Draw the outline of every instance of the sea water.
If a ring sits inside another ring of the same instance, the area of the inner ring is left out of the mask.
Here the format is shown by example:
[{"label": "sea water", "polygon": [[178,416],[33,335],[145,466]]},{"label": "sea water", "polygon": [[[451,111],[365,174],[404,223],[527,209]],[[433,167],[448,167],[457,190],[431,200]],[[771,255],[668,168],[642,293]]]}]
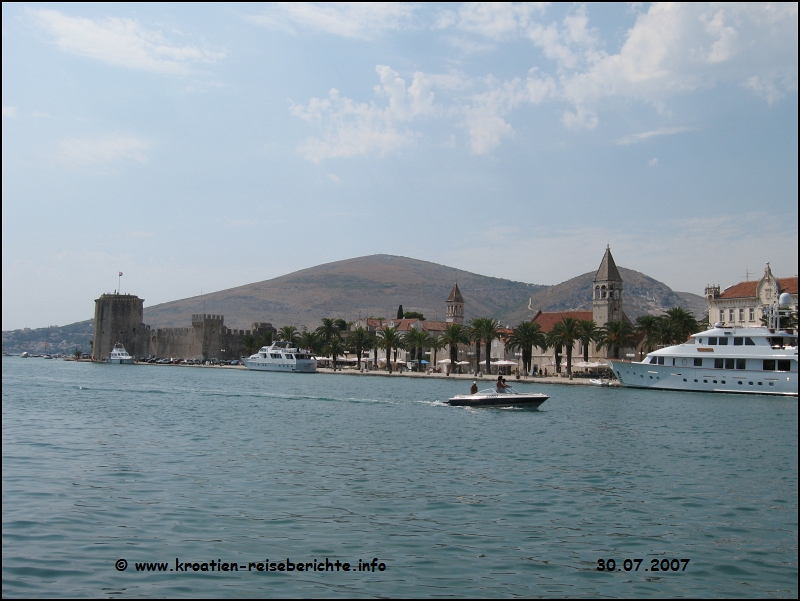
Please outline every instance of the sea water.
[{"label": "sea water", "polygon": [[427,596],[798,597],[797,399],[647,391],[626,389],[518,384],[519,390],[543,392],[552,397],[537,410],[452,408],[442,402],[470,386],[463,380],[253,372],[242,370],[161,366],[115,366],[4,357],[2,363],[2,596],[185,596],[321,596],[336,597]]}]

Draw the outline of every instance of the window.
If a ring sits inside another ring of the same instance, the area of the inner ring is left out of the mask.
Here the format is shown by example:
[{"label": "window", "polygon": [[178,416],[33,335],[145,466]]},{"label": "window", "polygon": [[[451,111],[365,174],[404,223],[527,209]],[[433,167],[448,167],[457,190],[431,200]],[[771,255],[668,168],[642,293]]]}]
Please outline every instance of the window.
[{"label": "window", "polygon": [[657,364],[657,359],[654,355],[652,358],[651,356],[649,363],[652,364]]},{"label": "window", "polygon": [[658,357],[658,365],[664,365],[664,357]]},{"label": "window", "polygon": [[755,309],[751,307],[750,309],[749,307],[749,320],[750,322],[754,322],[755,320]]},{"label": "window", "polygon": [[718,344],[721,345],[727,345],[728,343],[728,339],[723,337],[720,337],[718,341]]},{"label": "window", "polygon": [[728,312],[729,317],[729,321],[732,322],[734,321],[734,309],[730,308]]},{"label": "window", "polygon": [[736,369],[739,370],[745,370],[746,368],[746,360],[744,359],[736,359]]},{"label": "window", "polygon": [[744,337],[734,337],[734,346],[742,346],[744,341],[743,338]]},{"label": "window", "polygon": [[694,366],[697,367],[702,367],[703,362],[702,358],[695,358],[694,361]]},{"label": "window", "polygon": [[790,360],[778,360],[777,363],[777,370],[780,371],[786,372],[790,371]]},{"label": "window", "polygon": [[745,340],[745,345],[750,346],[755,346],[755,344],[753,340],[749,337],[746,337]]},{"label": "window", "polygon": [[738,313],[739,321],[742,322],[744,321],[744,308],[739,308]]},{"label": "window", "polygon": [[725,359],[725,369],[734,369],[735,367],[735,359]]},{"label": "window", "polygon": [[714,365],[715,369],[720,369],[724,368],[724,360],[722,359],[715,359],[714,361]]},{"label": "window", "polygon": [[708,344],[711,345],[717,345],[717,338],[715,337],[710,337],[708,340]]},{"label": "window", "polygon": [[763,360],[763,370],[766,371],[775,371],[776,364],[775,360]]}]

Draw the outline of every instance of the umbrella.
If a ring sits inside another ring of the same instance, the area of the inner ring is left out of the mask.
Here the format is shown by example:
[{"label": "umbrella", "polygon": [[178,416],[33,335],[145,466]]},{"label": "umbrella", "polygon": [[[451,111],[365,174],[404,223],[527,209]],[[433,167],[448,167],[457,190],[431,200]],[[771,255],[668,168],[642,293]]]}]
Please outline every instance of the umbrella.
[{"label": "umbrella", "polygon": [[492,365],[499,366],[513,366],[517,365],[517,362],[513,361],[505,360],[498,360],[500,361],[493,362]]},{"label": "umbrella", "polygon": [[429,362],[423,359],[421,362],[423,364],[429,364]]},{"label": "umbrella", "polygon": [[450,359],[442,359],[437,362],[440,364],[449,364],[451,363]]},{"label": "umbrella", "polygon": [[456,362],[456,364],[461,365],[470,365],[470,362],[468,361],[458,361],[460,362]]}]

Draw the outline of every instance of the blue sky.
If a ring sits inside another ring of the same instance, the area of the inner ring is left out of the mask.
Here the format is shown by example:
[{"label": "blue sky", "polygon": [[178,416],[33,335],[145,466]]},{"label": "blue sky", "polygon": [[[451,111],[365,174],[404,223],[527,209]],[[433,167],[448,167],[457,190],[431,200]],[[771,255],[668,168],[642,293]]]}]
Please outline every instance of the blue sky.
[{"label": "blue sky", "polygon": [[117,287],[117,271],[124,272],[122,288],[153,304],[266,279],[320,263],[377,253],[398,254],[530,283],[554,284],[596,268],[608,243],[619,265],[642,271],[677,289],[701,294],[706,283],[733,284],[761,271],[768,260],[779,277],[798,274],[797,4],[443,4],[274,4],[267,5],[3,4],[3,329],[71,323],[92,316],[94,298]]}]

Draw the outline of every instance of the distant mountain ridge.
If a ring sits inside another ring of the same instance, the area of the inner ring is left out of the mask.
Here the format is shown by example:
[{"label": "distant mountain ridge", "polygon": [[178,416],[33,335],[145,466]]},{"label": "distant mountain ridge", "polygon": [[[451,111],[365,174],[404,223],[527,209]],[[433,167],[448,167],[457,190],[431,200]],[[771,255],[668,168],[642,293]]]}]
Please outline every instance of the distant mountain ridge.
[{"label": "distant mountain ridge", "polygon": [[[372,255],[315,266],[272,279],[203,295],[145,307],[143,320],[152,327],[188,327],[195,313],[222,314],[228,327],[248,330],[252,323],[268,321],[278,328],[284,325],[315,328],[323,317],[341,317],[351,322],[360,316],[394,317],[400,303],[406,311],[420,311],[430,320],[444,320],[446,300],[456,280],[464,297],[466,320],[476,317],[493,317],[512,327],[534,315],[536,311],[591,310],[591,285],[595,272],[586,273],[554,286],[538,285],[485,276],[426,261],[390,255]],[[631,320],[642,314],[659,314],[672,307],[680,306],[690,310],[700,319],[706,314],[706,300],[696,294],[674,291],[664,284],[641,273],[620,267],[623,284],[623,309]],[[87,349],[91,330],[91,320],[62,327],[60,333],[50,332],[51,345],[58,338],[59,350]],[[37,340],[40,347],[48,334],[47,327],[35,330],[3,331],[3,350],[28,350]]]}]

